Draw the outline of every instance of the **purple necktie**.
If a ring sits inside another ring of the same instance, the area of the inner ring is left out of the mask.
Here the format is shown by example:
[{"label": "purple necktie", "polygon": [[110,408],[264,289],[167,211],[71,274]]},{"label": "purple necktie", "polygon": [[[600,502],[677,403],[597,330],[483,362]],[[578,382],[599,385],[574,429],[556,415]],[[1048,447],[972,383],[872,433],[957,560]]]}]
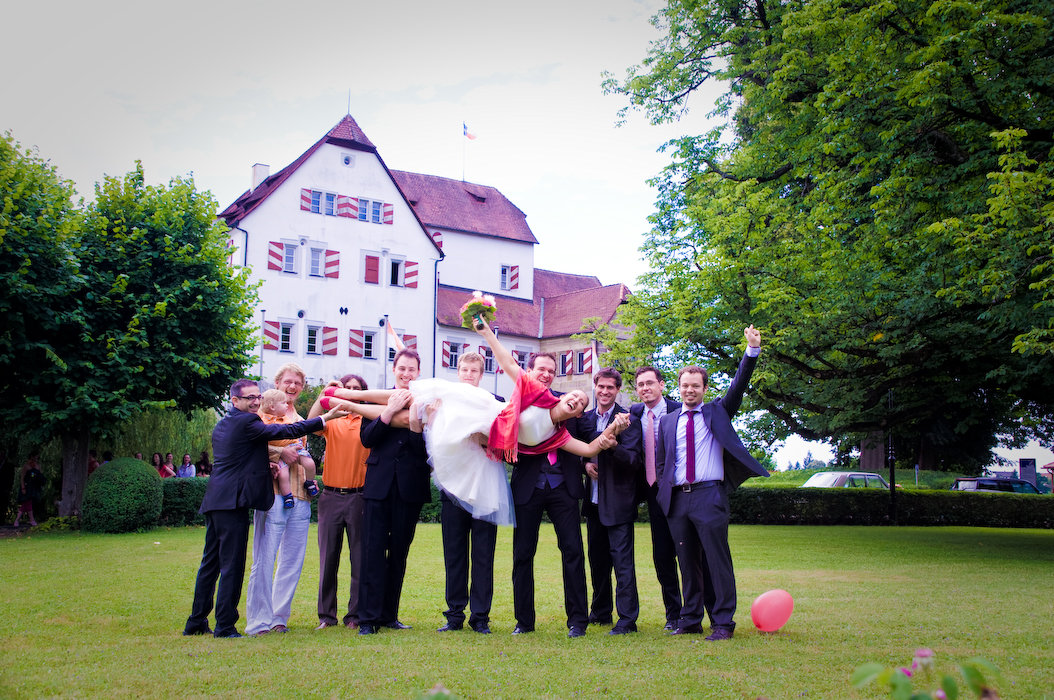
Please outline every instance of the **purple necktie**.
[{"label": "purple necktie", "polygon": [[687,464],[686,475],[686,479],[689,484],[695,482],[696,452],[695,447],[694,410],[690,410],[687,414],[686,439],[686,460]]},{"label": "purple necktie", "polygon": [[645,457],[646,477],[649,485],[654,485],[656,481],[655,458],[655,423],[654,414],[651,409],[647,409],[647,422],[645,430]]}]

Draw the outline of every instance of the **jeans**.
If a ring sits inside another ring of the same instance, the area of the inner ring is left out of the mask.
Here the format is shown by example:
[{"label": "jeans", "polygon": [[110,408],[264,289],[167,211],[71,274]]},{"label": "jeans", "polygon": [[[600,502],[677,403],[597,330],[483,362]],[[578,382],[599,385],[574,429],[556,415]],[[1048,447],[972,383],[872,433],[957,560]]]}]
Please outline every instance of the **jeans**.
[{"label": "jeans", "polygon": [[288,622],[292,602],[301,573],[306,551],[311,511],[309,502],[296,500],[293,509],[284,509],[282,499],[277,498],[269,511],[256,511],[254,516],[253,559],[246,595],[247,623],[246,634],[252,635]]}]

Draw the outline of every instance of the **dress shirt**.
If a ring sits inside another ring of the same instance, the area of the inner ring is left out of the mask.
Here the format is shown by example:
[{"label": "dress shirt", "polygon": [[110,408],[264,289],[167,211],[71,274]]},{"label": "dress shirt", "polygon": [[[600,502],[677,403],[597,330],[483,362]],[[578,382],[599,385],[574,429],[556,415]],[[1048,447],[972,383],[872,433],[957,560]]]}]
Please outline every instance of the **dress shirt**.
[{"label": "dress shirt", "polygon": [[[596,432],[603,432],[606,428],[613,414],[614,408],[614,403],[605,414],[597,413],[596,420]],[[591,489],[591,503],[598,504],[598,480],[590,479]],[[596,457],[592,458],[595,464],[599,455]]]}]

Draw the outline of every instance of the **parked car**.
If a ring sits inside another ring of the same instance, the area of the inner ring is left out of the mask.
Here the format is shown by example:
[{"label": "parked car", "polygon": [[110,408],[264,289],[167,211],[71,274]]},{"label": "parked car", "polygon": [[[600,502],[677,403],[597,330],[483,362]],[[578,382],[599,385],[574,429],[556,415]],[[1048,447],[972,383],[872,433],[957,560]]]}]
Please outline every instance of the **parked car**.
[{"label": "parked car", "polygon": [[889,489],[888,483],[878,474],[862,472],[836,472],[828,471],[815,473],[803,484],[802,488],[818,487],[823,488],[858,488]]},{"label": "parked car", "polygon": [[1041,492],[1031,483],[1021,479],[984,477],[986,478],[957,478],[949,490],[994,493],[1041,494]]}]

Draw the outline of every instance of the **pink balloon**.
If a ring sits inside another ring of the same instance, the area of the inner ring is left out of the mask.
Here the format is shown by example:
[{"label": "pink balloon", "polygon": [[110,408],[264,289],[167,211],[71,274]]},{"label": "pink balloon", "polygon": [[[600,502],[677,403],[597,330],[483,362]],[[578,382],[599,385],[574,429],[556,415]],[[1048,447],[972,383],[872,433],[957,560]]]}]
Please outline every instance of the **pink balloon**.
[{"label": "pink balloon", "polygon": [[766,592],[758,596],[751,605],[751,618],[757,629],[763,632],[775,632],[785,625],[793,612],[794,604],[792,596],[786,591],[779,589],[774,589]]}]

